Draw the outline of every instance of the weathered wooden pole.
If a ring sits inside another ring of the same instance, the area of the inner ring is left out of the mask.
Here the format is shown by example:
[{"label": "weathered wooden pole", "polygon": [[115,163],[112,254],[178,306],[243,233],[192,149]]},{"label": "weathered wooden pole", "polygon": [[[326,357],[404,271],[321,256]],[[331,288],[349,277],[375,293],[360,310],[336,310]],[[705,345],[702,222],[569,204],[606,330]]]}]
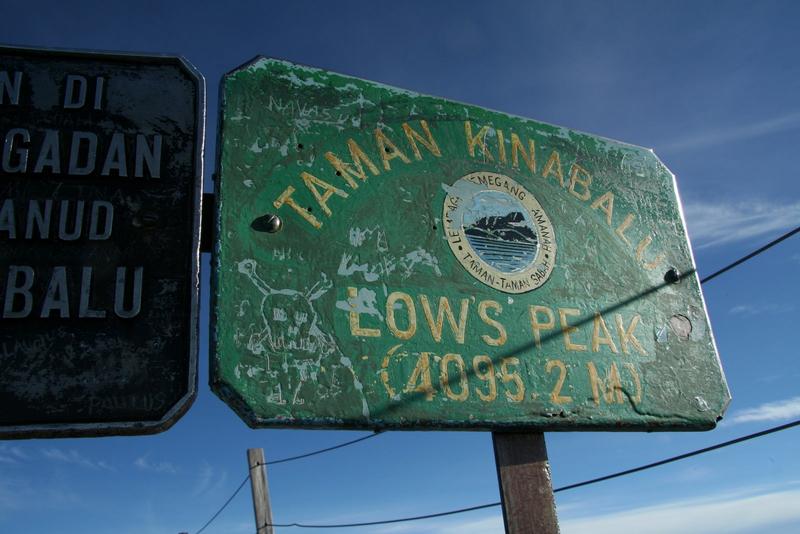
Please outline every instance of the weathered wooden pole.
[{"label": "weathered wooden pole", "polygon": [[493,432],[492,436],[500,490],[505,529],[506,534],[558,534],[559,530],[544,435],[540,432]]},{"label": "weathered wooden pole", "polygon": [[263,449],[248,449],[247,454],[251,485],[253,503],[256,525],[256,534],[273,534],[272,519],[266,471],[266,466]]}]

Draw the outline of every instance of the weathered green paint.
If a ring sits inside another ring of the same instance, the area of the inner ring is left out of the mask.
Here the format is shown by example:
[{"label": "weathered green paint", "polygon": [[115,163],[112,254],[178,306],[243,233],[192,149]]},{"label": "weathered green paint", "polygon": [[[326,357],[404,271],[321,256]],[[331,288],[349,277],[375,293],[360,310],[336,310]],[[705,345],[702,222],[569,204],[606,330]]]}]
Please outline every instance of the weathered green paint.
[{"label": "weathered green paint", "polygon": [[[252,426],[399,428],[482,428],[525,427],[551,430],[626,429],[711,429],[729,401],[700,291],[671,173],[649,150],[521,118],[277,60],[260,58],[224,77],[218,175],[218,236],[215,249],[215,293],[211,387]],[[440,332],[435,318],[447,299],[453,321],[444,314]],[[667,283],[669,269],[682,273],[677,283]],[[279,215],[283,226],[276,233],[270,215]],[[497,255],[477,253],[486,242]],[[516,270],[519,280],[502,273]],[[516,257],[503,254],[514,247]]]}]

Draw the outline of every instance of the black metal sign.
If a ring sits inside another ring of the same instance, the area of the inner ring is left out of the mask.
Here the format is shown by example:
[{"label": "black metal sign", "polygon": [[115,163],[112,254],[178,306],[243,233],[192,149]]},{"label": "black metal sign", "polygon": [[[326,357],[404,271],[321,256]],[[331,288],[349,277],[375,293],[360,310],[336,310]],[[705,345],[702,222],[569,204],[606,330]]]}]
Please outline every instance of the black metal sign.
[{"label": "black metal sign", "polygon": [[10,48],[0,48],[0,302],[0,438],[13,438],[155,433],[169,427],[188,409],[196,393],[199,234],[204,116],[204,85],[201,75],[182,58]]}]

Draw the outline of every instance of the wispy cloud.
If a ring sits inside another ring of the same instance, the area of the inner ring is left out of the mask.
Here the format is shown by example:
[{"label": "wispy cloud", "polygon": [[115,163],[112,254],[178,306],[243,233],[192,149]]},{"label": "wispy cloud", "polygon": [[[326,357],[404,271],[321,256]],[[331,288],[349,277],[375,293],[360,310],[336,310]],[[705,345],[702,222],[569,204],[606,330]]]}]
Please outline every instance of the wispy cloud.
[{"label": "wispy cloud", "polygon": [[96,461],[86,457],[74,450],[70,450],[66,451],[58,448],[48,448],[41,451],[43,456],[50,460],[79,466],[97,470],[101,470],[114,471],[114,468],[105,461]]},{"label": "wispy cloud", "polygon": [[199,471],[198,478],[192,491],[192,496],[196,497],[207,492],[215,493],[224,486],[227,481],[227,470],[218,471],[205,461]]},{"label": "wispy cloud", "polygon": [[20,447],[5,445],[0,445],[0,463],[11,464],[17,464],[30,458]]},{"label": "wispy cloud", "polygon": [[800,499],[800,489],[787,490],[745,495],[720,494],[705,498],[675,501],[617,512],[570,519],[561,519],[561,531],[565,534],[575,534],[587,532],[594,534],[618,534],[622,532],[646,532],[650,534],[671,534],[677,532],[684,534],[703,534],[758,533],[775,531],[775,527],[791,525],[795,528],[800,526],[800,507],[796,507]]},{"label": "wispy cloud", "polygon": [[69,510],[73,512],[78,508],[86,509],[93,507],[95,503],[84,501],[76,492],[73,484],[63,484],[51,479],[45,484],[40,484],[31,480],[28,475],[24,478],[3,476],[0,480],[0,512],[15,510],[35,510],[37,514],[47,510]]},{"label": "wispy cloud", "polygon": [[800,127],[800,110],[754,123],[737,126],[701,131],[694,135],[690,135],[666,144],[657,147],[656,152],[661,153],[671,153],[703,149],[710,147],[734,142],[747,140],[788,130]]},{"label": "wispy cloud", "polygon": [[706,481],[714,475],[714,471],[707,467],[703,466],[692,466],[676,472],[672,478],[676,481],[687,483],[696,483],[700,481]]},{"label": "wispy cloud", "polygon": [[467,523],[463,523],[458,525],[454,524],[447,524],[437,530],[441,534],[491,534],[493,533],[502,534],[504,531],[502,515],[498,515],[481,519]]},{"label": "wispy cloud", "polygon": [[797,308],[791,304],[783,304],[769,303],[767,304],[743,304],[732,307],[728,312],[733,315],[750,316],[770,314],[789,313]]},{"label": "wispy cloud", "polygon": [[145,455],[138,458],[134,461],[134,465],[139,469],[145,471],[149,471],[158,473],[177,474],[177,468],[170,462],[155,462],[150,460],[149,455]]},{"label": "wispy cloud", "polygon": [[695,248],[702,248],[764,236],[774,237],[786,230],[797,226],[800,221],[800,201],[792,204],[779,205],[762,202],[720,203],[700,202],[689,202],[684,207],[687,223]]},{"label": "wispy cloud", "polygon": [[32,492],[28,481],[17,480],[4,477],[0,481],[0,512],[22,508],[27,502]]},{"label": "wispy cloud", "polygon": [[417,521],[379,527],[372,532],[376,534],[489,534],[504,534],[504,529],[502,515],[497,507],[499,512],[492,516],[475,518],[468,515],[457,518],[452,517],[442,520]]},{"label": "wispy cloud", "polygon": [[800,417],[800,397],[793,398],[766,403],[756,407],[739,411],[735,413],[726,419],[727,424],[735,424],[755,422],[768,422],[781,421]]},{"label": "wispy cloud", "polygon": [[[795,504],[800,501],[800,489],[784,486],[779,489],[749,488],[741,491],[724,493],[690,499],[674,500],[626,510],[571,517],[569,512],[559,507],[560,525],[562,534],[618,534],[622,532],[646,532],[650,534],[698,534],[757,533],[775,531],[774,527],[790,524],[795,526],[800,525],[800,509]],[[504,533],[502,517],[499,511],[495,515],[472,518],[467,515],[448,518],[444,520],[425,521],[387,526],[375,531],[381,534],[500,534]],[[580,510],[588,510],[585,505]]]}]

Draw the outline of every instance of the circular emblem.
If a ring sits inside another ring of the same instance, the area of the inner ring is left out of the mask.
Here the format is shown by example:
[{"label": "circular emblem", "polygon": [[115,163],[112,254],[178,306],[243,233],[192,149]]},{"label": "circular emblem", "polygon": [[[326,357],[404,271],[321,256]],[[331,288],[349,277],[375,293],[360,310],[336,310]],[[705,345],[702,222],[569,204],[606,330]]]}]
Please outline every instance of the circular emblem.
[{"label": "circular emblem", "polygon": [[510,177],[491,172],[477,172],[466,175],[450,186],[444,185],[447,192],[443,210],[444,232],[453,253],[462,266],[474,277],[483,283],[506,293],[523,293],[536,289],[546,282],[554,267],[556,252],[555,236],[551,222],[538,202],[531,193]]}]

